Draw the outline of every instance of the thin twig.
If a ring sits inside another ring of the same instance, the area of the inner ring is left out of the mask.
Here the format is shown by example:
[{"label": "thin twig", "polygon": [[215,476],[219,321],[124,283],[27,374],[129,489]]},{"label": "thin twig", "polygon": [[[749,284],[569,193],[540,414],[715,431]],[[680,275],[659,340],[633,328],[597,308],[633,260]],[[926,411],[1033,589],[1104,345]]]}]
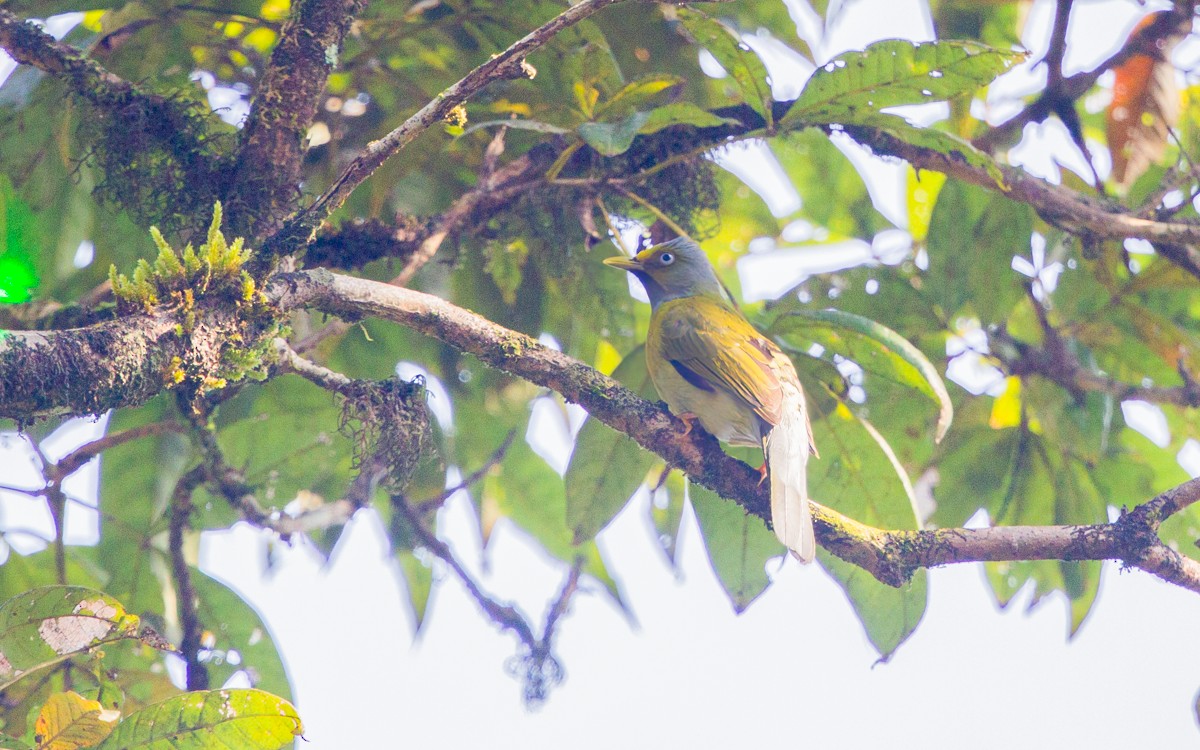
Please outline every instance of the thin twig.
[{"label": "thin twig", "polygon": [[536,648],[537,640],[530,626],[521,614],[511,605],[501,603],[483,591],[453,553],[451,549],[428,528],[419,514],[401,495],[393,494],[390,499],[394,510],[403,515],[421,544],[446,564],[460,581],[477,604],[492,621],[503,630],[512,631],[528,649]]},{"label": "thin twig", "polygon": [[586,19],[605,7],[624,0],[581,0],[473,70],[460,80],[446,89],[398,127],[380,139],[369,144],[364,152],[348,166],[325,193],[296,218],[314,226],[339,207],[354,189],[388,159],[479,91],[495,81],[501,80],[533,77],[537,72],[525,62],[525,57],[563,30]]},{"label": "thin twig", "polygon": [[506,436],[498,447],[481,466],[454,486],[447,488],[436,496],[415,502],[413,506],[416,512],[423,516],[439,508],[454,494],[469,488],[486,477],[491,470],[502,461],[517,434],[515,427]]},{"label": "thin twig", "polygon": [[183,433],[181,425],[170,422],[157,422],[138,426],[119,432],[109,434],[80,446],[54,464],[53,473],[59,478],[65,478],[104,451],[143,437],[171,433]]},{"label": "thin twig", "polygon": [[173,494],[168,536],[168,547],[172,564],[172,571],[178,591],[178,614],[182,627],[181,652],[186,664],[186,689],[190,691],[209,689],[209,674],[200,657],[202,647],[203,627],[199,617],[199,598],[192,581],[191,568],[186,559],[184,548],[184,538],[193,508],[192,496],[196,488],[203,484],[207,477],[207,471],[202,464],[184,474],[177,484]]}]

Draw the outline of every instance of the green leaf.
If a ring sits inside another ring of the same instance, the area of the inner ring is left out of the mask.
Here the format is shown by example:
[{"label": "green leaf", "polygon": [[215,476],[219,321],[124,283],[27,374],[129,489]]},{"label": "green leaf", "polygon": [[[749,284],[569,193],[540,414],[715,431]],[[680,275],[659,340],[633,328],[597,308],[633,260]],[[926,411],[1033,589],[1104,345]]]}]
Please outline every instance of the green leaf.
[{"label": "green leaf", "polygon": [[280,696],[290,697],[291,689],[284,664],[268,627],[251,604],[243,599],[235,590],[197,569],[192,569],[192,578],[198,597],[199,619],[206,630],[215,634],[212,649],[215,654],[229,654],[236,651],[241,657],[237,660],[213,658],[206,664],[212,684],[223,684],[238,671],[245,670],[250,674],[254,686]]},{"label": "green leaf", "polygon": [[609,572],[595,542],[589,541],[576,545],[566,524],[566,504],[563,479],[540,457],[536,454],[525,440],[516,439],[503,460],[483,481],[484,508],[482,515],[495,514],[509,519],[529,534],[551,555],[568,563],[580,557],[584,562],[582,570],[602,583],[615,602],[625,608],[619,585]]},{"label": "green leaf", "polygon": [[[886,529],[916,529],[920,527],[910,481],[890,446],[870,423],[858,417],[838,395],[824,388],[834,399],[835,406],[823,415],[824,401],[810,398],[815,443],[821,452],[821,458],[808,461],[809,489],[812,498],[864,523]],[[885,661],[913,631],[923,615],[927,600],[924,571],[918,571],[910,585],[901,589],[889,587],[854,566],[841,564],[819,549],[819,560],[846,594],[872,643]]]},{"label": "green leaf", "polygon": [[900,589],[883,584],[863,569],[842,560],[819,548],[818,561],[840,586],[854,609],[872,644],[880,654],[881,660],[886,662],[917,627],[925,612],[928,596],[927,574],[925,570],[917,571],[910,582]]},{"label": "green leaf", "polygon": [[799,310],[780,317],[769,329],[795,352],[807,351],[811,343],[819,344],[828,350],[851,359],[866,371],[924,394],[938,406],[938,418],[934,441],[941,442],[953,419],[953,405],[945,385],[937,369],[918,348],[894,331],[869,318],[838,310]]},{"label": "green leaf", "polygon": [[[979,508],[986,509],[993,523],[1036,526],[1102,523],[1107,517],[1105,492],[1099,487],[1101,477],[1093,467],[1121,461],[1120,453],[1113,449],[1101,458],[1091,453],[1098,442],[1094,433],[1103,427],[1102,406],[1095,400],[1086,410],[1097,412],[1097,419],[1089,419],[1082,429],[1074,422],[1078,414],[1060,412],[1057,401],[1072,402],[1071,397],[1055,387],[1030,384],[1021,391],[1027,424],[1001,429],[988,428],[986,404],[977,402],[960,419],[960,425],[942,447],[943,454],[937,463],[940,479],[935,491],[937,508],[933,521],[944,526],[959,525]],[[1033,582],[1032,608],[1051,592],[1061,591],[1069,598],[1069,633],[1076,633],[1089,612],[1098,592],[1101,566],[1099,562],[1070,562],[1050,560],[989,563],[984,568],[999,605],[1005,607],[1022,588]],[[1118,470],[1120,475],[1103,481],[1110,490],[1145,472],[1135,463]],[[1032,432],[1029,422],[1045,427],[1042,435]]]},{"label": "green leaf", "polygon": [[199,750],[276,750],[291,745],[304,729],[295,708],[286,701],[263,691],[250,689],[230,689],[194,692],[174,697],[134,713],[124,719],[106,741],[98,747],[102,750],[176,750],[184,747]]},{"label": "green leaf", "polygon": [[513,306],[516,302],[516,294],[521,284],[524,268],[529,256],[529,245],[520,237],[507,242],[489,242],[484,250],[487,258],[485,270],[490,274],[506,304]]},{"label": "green leaf", "polygon": [[[290,502],[302,491],[312,492],[328,500],[343,496],[352,478],[352,443],[338,430],[343,410],[336,396],[300,377],[282,377],[246,389],[224,405],[217,418],[217,439],[229,463],[245,470],[248,481],[261,488],[262,495],[281,506]],[[212,506],[228,505],[224,498],[212,497]],[[358,336],[360,332],[354,331],[347,335]]]},{"label": "green leaf", "polygon": [[707,49],[733,78],[745,102],[765,120],[768,130],[773,129],[773,117],[772,110],[773,98],[766,69],[761,59],[743,42],[734,30],[694,9],[679,8],[675,11],[680,22],[695,42]]},{"label": "green leaf", "polygon": [[419,635],[426,621],[426,615],[433,584],[433,572],[431,567],[419,559],[416,555],[409,551],[399,551],[397,557],[404,578],[414,635]]},{"label": "green leaf", "polygon": [[954,160],[961,161],[975,168],[985,170],[999,188],[1007,189],[1000,167],[992,157],[979,150],[969,142],[955,135],[937,129],[914,126],[902,117],[885,113],[865,114],[857,124],[868,126],[894,137],[903,142],[942,154]]},{"label": "green leaf", "polygon": [[955,180],[948,180],[941,190],[931,218],[928,240],[929,270],[923,290],[930,302],[940,306],[944,316],[951,320],[966,307],[970,308],[984,325],[1006,321],[1015,306],[1025,295],[1021,276],[1011,268],[1013,256],[1029,252],[1035,212],[1028,205],[1011,200],[1001,194]]},{"label": "green leaf", "polygon": [[676,557],[677,546],[686,498],[686,477],[681,471],[670,471],[664,484],[652,494],[649,506],[649,521],[655,530],[660,547],[672,568],[677,568],[678,562]]},{"label": "green leaf", "polygon": [[598,118],[607,114],[613,116],[627,115],[658,97],[666,90],[684,83],[684,79],[678,76],[666,74],[655,74],[646,76],[627,84],[611,98],[597,106],[595,114]]},{"label": "green leaf", "polygon": [[136,633],[139,618],[127,613],[123,605],[114,598],[96,590],[79,586],[48,586],[35,589],[12,598],[0,605],[0,681],[5,681],[20,672],[53,662],[59,657],[85,650],[97,643],[111,638],[130,636]]},{"label": "green leaf", "polygon": [[765,569],[767,561],[785,553],[784,548],[762,520],[748,514],[736,503],[726,499],[695,483],[688,483],[688,496],[694,510],[712,567],[728,596],[735,611],[741,613],[764,591],[770,582]]},{"label": "green leaf", "polygon": [[615,156],[628,150],[643,126],[649,119],[649,114],[645,112],[636,112],[617,122],[586,122],[578,126],[577,131],[581,138],[590,146],[604,156]]},{"label": "green leaf", "polygon": [[[589,417],[580,430],[565,477],[566,501],[566,521],[576,543],[593,538],[618,513],[641,484],[655,458],[625,434],[616,431],[594,418]],[[644,348],[640,346],[625,357],[612,375],[645,398],[653,392],[645,362]]]},{"label": "green leaf", "polygon": [[864,122],[863,117],[887,107],[933,102],[972,92],[1025,58],[1025,53],[999,50],[974,42],[948,41],[917,43],[904,40],[885,40],[869,45],[865,50],[843,53],[816,70],[781,123],[786,126],[799,122],[808,124],[825,123],[855,124]]},{"label": "green leaf", "polygon": [[462,135],[466,135],[478,130],[491,127],[503,127],[520,130],[525,130],[550,134],[563,134],[570,133],[569,129],[543,122],[525,119],[511,118],[507,119],[497,119],[478,122],[472,124],[464,130]]},{"label": "green leaf", "polygon": [[861,175],[851,162],[826,134],[814,128],[786,133],[768,140],[768,145],[801,198],[801,206],[797,215],[829,231],[828,241],[835,242],[852,236],[869,241],[881,230],[892,228],[892,224],[876,209]]},{"label": "green leaf", "polygon": [[647,113],[647,118],[638,131],[639,134],[651,134],[674,125],[688,125],[701,128],[716,127],[723,125],[733,125],[741,123],[734,118],[730,118],[719,116],[690,102],[676,102],[652,109]]},{"label": "green leaf", "polygon": [[4,734],[0,734],[0,750],[34,750],[34,748],[21,740]]}]

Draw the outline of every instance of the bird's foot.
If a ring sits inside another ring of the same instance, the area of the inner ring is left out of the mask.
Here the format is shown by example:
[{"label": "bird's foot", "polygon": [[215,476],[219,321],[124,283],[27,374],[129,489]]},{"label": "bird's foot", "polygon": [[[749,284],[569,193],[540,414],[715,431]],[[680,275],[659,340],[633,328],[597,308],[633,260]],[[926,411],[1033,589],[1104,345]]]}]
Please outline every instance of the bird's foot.
[{"label": "bird's foot", "polygon": [[768,466],[765,460],[764,462],[757,470],[760,475],[760,478],[756,486],[761,486],[766,480],[768,476]]},{"label": "bird's foot", "polygon": [[690,435],[695,425],[699,418],[695,413],[686,412],[677,416],[685,425],[684,436]]}]

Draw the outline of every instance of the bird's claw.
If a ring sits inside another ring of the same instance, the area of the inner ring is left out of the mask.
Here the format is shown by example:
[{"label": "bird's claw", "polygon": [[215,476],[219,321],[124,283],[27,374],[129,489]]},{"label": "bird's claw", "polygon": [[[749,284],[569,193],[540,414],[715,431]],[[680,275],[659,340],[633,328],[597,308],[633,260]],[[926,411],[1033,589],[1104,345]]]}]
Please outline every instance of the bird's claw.
[{"label": "bird's claw", "polygon": [[684,436],[689,436],[691,433],[698,419],[698,415],[688,412],[678,415],[678,417],[685,425]]}]

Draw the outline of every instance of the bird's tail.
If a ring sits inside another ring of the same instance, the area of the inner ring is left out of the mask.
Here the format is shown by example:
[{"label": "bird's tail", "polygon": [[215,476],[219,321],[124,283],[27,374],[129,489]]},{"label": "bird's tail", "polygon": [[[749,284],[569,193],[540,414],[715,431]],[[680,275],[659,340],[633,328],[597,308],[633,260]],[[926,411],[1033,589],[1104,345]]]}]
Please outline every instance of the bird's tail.
[{"label": "bird's tail", "polygon": [[782,418],[769,433],[765,442],[766,460],[770,478],[772,524],[779,539],[801,563],[810,563],[815,556],[816,545],[807,492],[807,462],[811,447],[811,434],[804,397],[801,391],[786,386]]}]

